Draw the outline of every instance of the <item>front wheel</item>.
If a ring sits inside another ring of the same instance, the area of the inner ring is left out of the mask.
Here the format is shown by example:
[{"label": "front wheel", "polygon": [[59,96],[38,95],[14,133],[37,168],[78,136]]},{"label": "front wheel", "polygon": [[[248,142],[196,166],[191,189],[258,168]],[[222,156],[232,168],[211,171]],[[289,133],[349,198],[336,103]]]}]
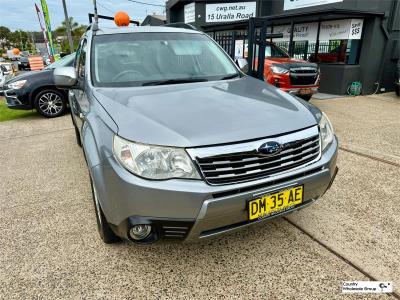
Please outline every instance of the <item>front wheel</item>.
[{"label": "front wheel", "polygon": [[52,89],[48,89],[40,92],[36,95],[34,103],[36,110],[43,116],[48,118],[52,118],[60,116],[64,114],[66,110],[67,106],[66,102],[65,97],[60,91]]},{"label": "front wheel", "polygon": [[98,200],[98,196],[96,188],[91,178],[90,177],[90,182],[92,190],[92,194],[95,208],[96,218],[97,223],[98,227],[98,231],[103,242],[107,244],[111,244],[120,241],[120,238],[115,235],[107,221],[105,216],[101,208],[100,204]]},{"label": "front wheel", "polygon": [[312,98],[312,94],[308,94],[304,95],[299,95],[297,96],[303,99],[303,100],[308,101]]}]

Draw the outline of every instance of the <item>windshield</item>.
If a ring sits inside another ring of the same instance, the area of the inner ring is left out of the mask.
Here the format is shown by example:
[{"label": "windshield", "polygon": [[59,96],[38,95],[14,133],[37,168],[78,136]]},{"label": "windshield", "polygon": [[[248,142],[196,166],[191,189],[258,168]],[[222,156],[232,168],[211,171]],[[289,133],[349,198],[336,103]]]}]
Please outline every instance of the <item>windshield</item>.
[{"label": "windshield", "polygon": [[92,71],[93,85],[109,87],[118,86],[137,86],[146,85],[156,82],[164,82],[168,84],[195,81],[220,80],[239,73],[237,69],[224,52],[209,38],[202,34],[174,33],[135,33],[131,34],[119,34],[95,36],[93,40],[91,67]]},{"label": "windshield", "polygon": [[288,58],[289,56],[284,50],[273,44],[267,44],[265,50],[265,57],[274,58]]},{"label": "windshield", "polygon": [[45,69],[52,69],[60,67],[64,67],[73,66],[74,59],[75,57],[75,53],[72,53],[62,58],[47,66]]}]

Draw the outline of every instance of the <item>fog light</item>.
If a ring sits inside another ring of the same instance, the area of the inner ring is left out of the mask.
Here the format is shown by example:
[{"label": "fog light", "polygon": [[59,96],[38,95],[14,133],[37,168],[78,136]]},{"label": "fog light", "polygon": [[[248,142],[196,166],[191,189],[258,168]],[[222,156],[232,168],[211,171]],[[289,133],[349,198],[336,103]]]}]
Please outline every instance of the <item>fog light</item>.
[{"label": "fog light", "polygon": [[131,238],[135,240],[140,240],[144,239],[149,236],[149,235],[151,231],[151,226],[149,225],[144,225],[140,224],[142,225],[136,225],[131,228],[129,232]]}]

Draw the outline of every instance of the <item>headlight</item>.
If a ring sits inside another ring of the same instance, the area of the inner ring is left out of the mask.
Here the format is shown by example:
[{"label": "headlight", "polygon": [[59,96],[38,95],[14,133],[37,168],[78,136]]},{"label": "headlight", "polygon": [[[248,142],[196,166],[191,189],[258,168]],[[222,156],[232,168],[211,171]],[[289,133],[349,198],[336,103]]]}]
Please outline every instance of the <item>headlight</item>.
[{"label": "headlight", "polygon": [[284,74],[289,72],[289,70],[278,66],[271,66],[271,69],[273,73],[278,74]]},{"label": "headlight", "polygon": [[174,178],[201,179],[190,158],[184,149],[180,148],[166,147],[149,145],[131,142],[114,135],[113,149],[117,158],[123,166],[131,172],[139,176],[150,179],[167,179]]},{"label": "headlight", "polygon": [[322,146],[322,150],[323,150],[333,141],[334,137],[334,131],[331,123],[325,113],[322,113],[322,116],[319,123],[320,130],[321,136]]},{"label": "headlight", "polygon": [[26,82],[26,80],[21,80],[11,83],[10,83],[6,85],[12,89],[19,89],[23,87]]}]

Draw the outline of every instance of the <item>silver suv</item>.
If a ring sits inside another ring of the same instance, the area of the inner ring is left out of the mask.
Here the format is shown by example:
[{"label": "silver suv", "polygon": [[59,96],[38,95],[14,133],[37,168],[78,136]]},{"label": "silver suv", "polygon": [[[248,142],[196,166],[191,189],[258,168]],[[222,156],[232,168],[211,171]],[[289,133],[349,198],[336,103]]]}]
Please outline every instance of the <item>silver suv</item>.
[{"label": "silver suv", "polygon": [[76,55],[75,66],[55,69],[54,78],[57,85],[69,89],[69,98],[77,141],[83,148],[90,175],[97,220],[100,236],[106,244],[123,238],[139,243],[150,243],[159,239],[198,240],[233,231],[305,207],[320,198],[330,186],[336,174],[337,141],[330,121],[319,109],[272,86],[244,74],[221,48],[207,35],[197,31],[167,27],[110,28],[89,29],[83,37]]}]

